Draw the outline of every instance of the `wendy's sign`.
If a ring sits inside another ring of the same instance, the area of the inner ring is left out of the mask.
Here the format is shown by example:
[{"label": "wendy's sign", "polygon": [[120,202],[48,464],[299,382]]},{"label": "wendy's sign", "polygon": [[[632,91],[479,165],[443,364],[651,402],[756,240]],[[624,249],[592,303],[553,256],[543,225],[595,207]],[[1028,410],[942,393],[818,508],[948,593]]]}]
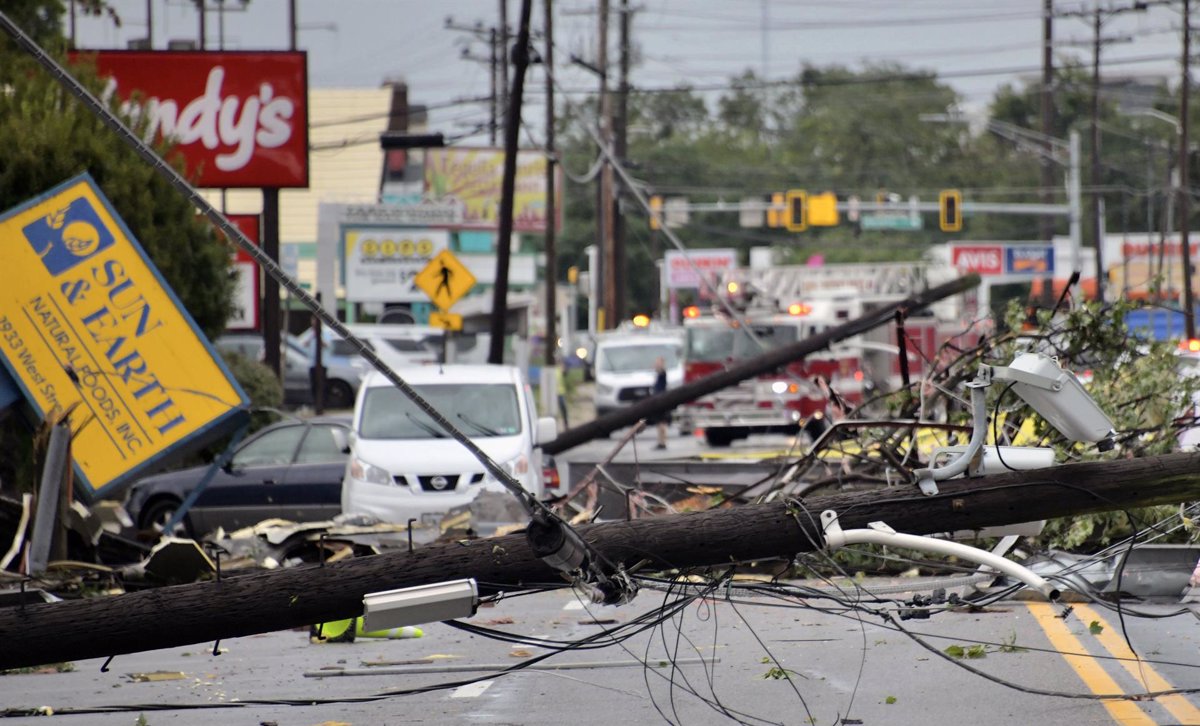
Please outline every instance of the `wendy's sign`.
[{"label": "wendy's sign", "polygon": [[141,106],[132,108],[135,115],[148,114],[147,138],[175,137],[190,175],[201,188],[306,188],[308,184],[307,82],[306,55],[301,52],[77,51],[73,58],[93,58],[100,76],[109,80],[104,94],[116,96],[128,104],[135,99]]}]

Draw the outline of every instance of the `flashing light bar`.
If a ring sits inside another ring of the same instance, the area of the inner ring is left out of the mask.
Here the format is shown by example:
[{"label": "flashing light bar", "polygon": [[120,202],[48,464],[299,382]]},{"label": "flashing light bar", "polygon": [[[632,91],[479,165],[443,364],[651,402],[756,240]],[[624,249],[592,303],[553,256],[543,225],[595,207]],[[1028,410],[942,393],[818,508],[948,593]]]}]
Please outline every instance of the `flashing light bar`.
[{"label": "flashing light bar", "polygon": [[793,303],[788,308],[788,314],[795,316],[804,316],[809,314],[813,311],[810,305],[802,303]]},{"label": "flashing light bar", "polygon": [[684,307],[683,314],[685,318],[696,318],[700,317],[700,311],[699,306],[693,306]]}]

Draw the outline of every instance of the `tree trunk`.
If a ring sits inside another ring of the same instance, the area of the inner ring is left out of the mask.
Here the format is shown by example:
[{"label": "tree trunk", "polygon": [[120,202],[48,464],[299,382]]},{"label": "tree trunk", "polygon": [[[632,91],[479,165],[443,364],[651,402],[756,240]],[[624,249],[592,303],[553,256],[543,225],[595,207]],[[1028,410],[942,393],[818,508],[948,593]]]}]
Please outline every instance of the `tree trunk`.
[{"label": "tree trunk", "polygon": [[[494,591],[563,581],[555,571],[533,556],[523,534],[434,545],[411,552],[391,553],[325,565],[261,572],[209,582],[161,588],[113,597],[11,607],[0,611],[0,669],[114,655],[199,643],[291,628],[361,615],[363,594],[471,576]],[[779,502],[627,522],[600,523],[579,528],[584,537],[612,562],[631,566],[647,557],[655,569],[727,565],[732,562],[785,558],[820,547],[819,513],[827,508],[837,511],[843,529],[861,528],[878,519],[905,533],[926,534],[1161,503],[1174,503],[1200,497],[1200,453],[1182,453],[1149,458],[1065,465],[1048,469],[942,482],[937,496],[922,496],[914,486],[830,496],[795,502]]]},{"label": "tree trunk", "polygon": [[938,301],[978,286],[980,279],[977,274],[970,274],[875,310],[870,313],[788,346],[776,349],[699,380],[648,398],[566,431],[542,447],[545,453],[553,455],[608,434],[645,418],[652,418],[675,407],[736,384],[746,379],[766,373],[828,347],[832,344],[867,331],[893,320],[896,311],[903,309],[910,315]]}]

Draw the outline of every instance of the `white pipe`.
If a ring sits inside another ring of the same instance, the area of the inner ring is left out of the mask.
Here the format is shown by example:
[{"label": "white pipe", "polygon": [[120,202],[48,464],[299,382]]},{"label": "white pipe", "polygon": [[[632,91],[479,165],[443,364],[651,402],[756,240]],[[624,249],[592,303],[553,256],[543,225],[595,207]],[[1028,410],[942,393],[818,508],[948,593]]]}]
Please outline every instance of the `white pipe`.
[{"label": "white pipe", "polygon": [[1012,561],[983,550],[959,543],[930,537],[897,533],[885,524],[878,522],[871,524],[882,529],[862,529],[842,530],[838,524],[836,512],[827,510],[821,514],[826,546],[833,549],[855,544],[877,544],[925,551],[954,556],[986,566],[1016,579],[1046,596],[1049,600],[1056,601],[1061,593],[1048,582],[1030,570]]}]

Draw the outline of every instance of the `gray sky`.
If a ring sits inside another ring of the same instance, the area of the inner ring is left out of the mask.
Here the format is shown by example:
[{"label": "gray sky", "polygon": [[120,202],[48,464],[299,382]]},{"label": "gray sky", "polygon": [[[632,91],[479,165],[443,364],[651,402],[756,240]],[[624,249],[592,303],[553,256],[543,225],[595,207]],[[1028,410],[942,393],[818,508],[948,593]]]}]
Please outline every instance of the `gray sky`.
[{"label": "gray sky", "polygon": [[[719,88],[747,67],[774,80],[792,75],[804,64],[861,67],[864,62],[898,62],[912,68],[939,71],[972,108],[985,105],[1000,85],[1040,73],[1042,0],[634,0],[633,42],[640,56],[631,78],[635,87],[672,87],[685,82],[702,88]],[[319,87],[374,87],[389,78],[404,78],[409,84],[411,102],[433,106],[429,127],[453,136],[488,120],[486,105],[455,101],[489,94],[487,64],[460,58],[464,46],[473,56],[486,57],[488,48],[468,33],[444,27],[448,15],[460,26],[497,25],[502,0],[298,0],[299,47],[308,52],[310,86]],[[1176,8],[1156,7],[1147,12],[1115,15],[1104,22],[1103,37],[1123,37],[1103,47],[1103,72],[1107,75],[1165,74],[1177,79],[1181,19]],[[597,42],[596,0],[555,0],[556,73],[563,88],[580,91],[596,87],[594,75],[564,63],[570,53],[594,59]],[[228,0],[223,23],[226,50],[287,49],[287,0],[253,0],[243,11],[240,0]],[[129,39],[145,37],[147,0],[109,0],[125,21],[119,30],[103,19],[79,19],[77,29],[78,45],[90,48],[124,48]],[[192,0],[149,0],[154,20],[154,47],[165,48],[167,38],[198,38],[199,17]],[[1090,61],[1091,16],[1055,20],[1056,55]],[[542,117],[541,72],[531,75],[525,119],[539,126]],[[208,48],[217,49],[221,41],[221,14],[210,9],[207,26]],[[1094,2],[1055,0],[1056,13],[1090,11]],[[521,0],[507,0],[509,27],[516,29]],[[543,3],[534,0],[534,31],[542,29]],[[1102,8],[1129,6],[1133,0],[1103,0]],[[615,49],[618,23],[614,12],[609,36]]]}]

